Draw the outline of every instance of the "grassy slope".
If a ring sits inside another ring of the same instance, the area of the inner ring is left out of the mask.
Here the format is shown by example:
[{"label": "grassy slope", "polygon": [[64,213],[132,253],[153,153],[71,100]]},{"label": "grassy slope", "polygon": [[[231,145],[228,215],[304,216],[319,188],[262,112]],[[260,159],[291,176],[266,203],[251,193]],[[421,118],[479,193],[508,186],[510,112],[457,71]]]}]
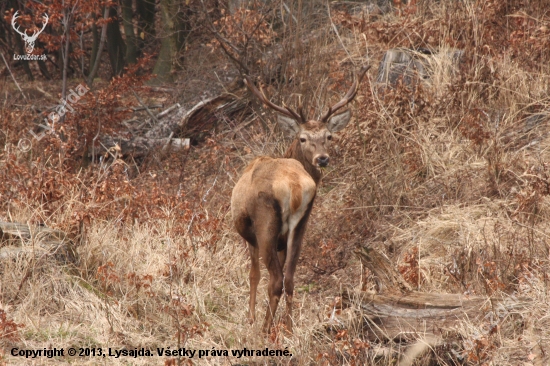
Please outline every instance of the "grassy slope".
[{"label": "grassy slope", "polygon": [[[335,11],[333,16],[341,31],[341,39],[327,36],[319,45],[328,61],[332,79],[344,90],[347,83],[338,63],[347,57],[339,44],[343,41],[353,61],[360,62],[366,54],[375,65],[388,47],[425,45],[463,48],[467,54],[459,72],[450,78],[446,58],[433,58],[433,79],[416,89],[400,88],[382,95],[373,81],[362,84],[354,109],[355,119],[335,143],[333,166],[327,170],[310,222],[297,275],[295,334],[291,338],[275,331],[268,340],[258,337],[259,325],[246,324],[248,293],[248,255],[242,242],[231,227],[228,209],[231,189],[247,161],[260,154],[280,154],[284,142],[255,123],[232,138],[222,132],[189,153],[185,160],[172,156],[150,163],[132,183],[137,191],[160,187],[174,204],[161,200],[139,206],[139,219],[122,219],[125,210],[86,221],[85,236],[78,236],[76,268],[60,266],[51,257],[2,262],[0,308],[21,325],[19,340],[2,339],[4,348],[82,347],[147,348],[178,346],[196,349],[288,348],[299,365],[323,362],[330,364],[362,363],[371,356],[365,351],[367,335],[353,322],[353,308],[335,315],[350,328],[337,334],[323,331],[342,288],[373,290],[374,282],[351,253],[356,245],[373,245],[384,251],[412,284],[422,291],[529,297],[533,302],[515,311],[486,318],[481,322],[463,322],[453,335],[454,343],[418,360],[418,364],[547,364],[550,350],[547,283],[549,254],[548,157],[548,55],[543,47],[548,40],[548,18],[537,16],[536,4],[508,6],[494,2],[457,4],[445,2],[392,14],[364,21]],[[61,196],[57,212],[38,200],[15,192],[2,215],[4,220],[42,222],[71,232],[75,212],[87,212],[92,203],[78,203],[90,184],[106,182],[116,187],[125,180],[115,164],[107,169],[113,178],[88,177],[84,188],[74,184]],[[29,112],[13,112],[4,105],[2,112],[6,142],[15,143],[20,136],[8,126]],[[108,359],[108,364],[163,364],[164,358]],[[258,315],[261,319],[266,305],[266,271],[261,272]],[[239,362],[236,358],[209,357],[196,364],[227,364]],[[29,166],[35,157],[12,151],[18,166]],[[63,359],[74,364],[98,364],[98,358]],[[7,364],[25,364],[5,353],[3,357]],[[535,127],[528,121],[535,112],[543,116]],[[44,158],[37,166],[55,177]],[[60,360],[41,359],[38,364],[58,364]],[[7,166],[8,154],[5,150],[0,164]],[[3,189],[20,183],[5,181]],[[265,357],[248,360],[264,364]],[[391,360],[382,358],[380,364],[391,364]],[[108,206],[115,195],[101,203]]]}]

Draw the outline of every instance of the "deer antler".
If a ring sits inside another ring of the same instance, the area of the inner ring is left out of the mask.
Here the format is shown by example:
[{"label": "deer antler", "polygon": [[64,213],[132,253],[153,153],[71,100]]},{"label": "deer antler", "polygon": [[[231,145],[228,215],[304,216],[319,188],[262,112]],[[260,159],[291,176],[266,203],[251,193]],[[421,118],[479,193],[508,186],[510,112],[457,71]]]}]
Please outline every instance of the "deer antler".
[{"label": "deer antler", "polygon": [[26,33],[19,30],[19,26],[17,26],[15,22],[18,17],[18,11],[16,11],[13,16],[12,18],[12,22],[11,23],[14,30],[18,33],[24,37],[28,37]]},{"label": "deer antler", "polygon": [[26,38],[32,39],[36,39],[39,34],[44,30],[47,25],[49,20],[49,16],[46,14],[44,14],[43,19],[44,20],[43,24],[42,29],[38,31],[34,31],[32,36],[29,37],[26,33],[27,32],[21,32],[15,22],[19,18],[18,13],[18,9],[14,14],[12,18],[12,22],[11,23],[14,30],[21,35]]},{"label": "deer antler", "polygon": [[321,118],[321,122],[326,123],[330,117],[338,110],[346,105],[353,100],[357,93],[358,86],[362,79],[366,73],[371,67],[371,65],[366,65],[368,66],[363,66],[360,70],[357,78],[342,100],[330,107],[325,115]]},{"label": "deer antler", "polygon": [[34,31],[33,36],[30,38],[36,39],[40,33],[42,33],[45,28],[47,25],[49,20],[49,16],[46,14],[44,14],[43,19],[44,20],[42,28],[40,31]]},{"label": "deer antler", "polygon": [[283,108],[272,103],[265,95],[261,87],[261,85],[259,91],[251,80],[248,75],[246,75],[244,81],[247,86],[256,96],[259,100],[269,107],[282,114],[286,116],[294,119],[300,123],[305,123],[306,121],[303,112],[301,102],[299,106],[298,113],[283,104]]}]

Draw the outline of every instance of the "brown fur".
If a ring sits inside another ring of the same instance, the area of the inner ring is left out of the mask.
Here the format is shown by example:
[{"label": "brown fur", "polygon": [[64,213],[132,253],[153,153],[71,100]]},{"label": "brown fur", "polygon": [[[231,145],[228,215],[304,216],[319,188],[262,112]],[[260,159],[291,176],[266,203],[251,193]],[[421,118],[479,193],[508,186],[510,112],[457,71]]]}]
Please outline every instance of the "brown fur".
[{"label": "brown fur", "polygon": [[[289,218],[303,207],[303,195],[307,196],[306,211],[312,204],[316,189],[315,183],[297,160],[289,159],[274,159],[262,156],[251,163],[233,190],[232,199],[232,212],[235,226],[240,235],[248,242],[252,261],[250,276],[251,291],[249,309],[249,317],[252,322],[254,317],[256,290],[260,278],[259,263],[260,257],[270,272],[270,279],[268,287],[269,299],[269,305],[264,324],[264,331],[269,331],[278,302],[282,294],[283,284],[283,277],[287,295],[292,296],[293,278],[297,260],[287,260],[288,238],[291,232]],[[289,258],[298,257],[305,224],[300,232],[292,229],[293,239],[291,245]],[[289,297],[287,301],[288,322],[290,322],[290,310]],[[287,232],[282,232],[286,226]],[[286,264],[284,275],[283,268]]]},{"label": "brown fur", "polygon": [[[294,283],[294,275],[303,237],[318,185],[321,179],[321,172],[314,162],[319,155],[328,157],[327,150],[329,142],[327,138],[330,134],[325,124],[315,121],[310,121],[301,125],[301,129],[285,154],[285,158],[279,159],[264,156],[254,159],[246,168],[233,190],[231,204],[235,227],[240,235],[248,242],[251,257],[249,318],[252,323],[255,318],[255,307],[257,287],[260,277],[259,263],[261,258],[269,272],[269,282],[268,287],[269,303],[263,326],[264,332],[269,332],[278,303],[282,295],[283,286],[286,293],[286,304],[285,321],[288,329],[292,330],[292,302]],[[301,142],[299,138],[305,138],[306,142]]]},{"label": "brown fur", "polygon": [[245,81],[253,93],[265,104],[279,112],[278,121],[283,130],[296,133],[295,139],[281,160],[264,156],[254,159],[245,170],[232,192],[231,207],[235,228],[248,244],[251,259],[250,282],[249,321],[254,322],[257,287],[260,280],[260,270],[259,263],[261,258],[269,272],[268,294],[269,302],[263,326],[264,332],[269,332],[284,288],[286,296],[285,322],[288,330],[292,331],[292,302],[294,286],[294,277],[303,238],[321,176],[320,166],[325,166],[329,163],[328,148],[331,138],[331,132],[335,132],[345,127],[352,115],[349,110],[336,115],[332,114],[352,100],[356,93],[358,83],[368,68],[364,68],[359,77],[342,100],[330,108],[321,121],[304,121],[303,113],[298,114],[287,108],[276,106],[246,77]]},{"label": "brown fur", "polygon": [[291,192],[291,200],[290,205],[291,211],[292,213],[296,212],[301,205],[302,201],[301,189],[300,185],[294,182],[290,182]]}]

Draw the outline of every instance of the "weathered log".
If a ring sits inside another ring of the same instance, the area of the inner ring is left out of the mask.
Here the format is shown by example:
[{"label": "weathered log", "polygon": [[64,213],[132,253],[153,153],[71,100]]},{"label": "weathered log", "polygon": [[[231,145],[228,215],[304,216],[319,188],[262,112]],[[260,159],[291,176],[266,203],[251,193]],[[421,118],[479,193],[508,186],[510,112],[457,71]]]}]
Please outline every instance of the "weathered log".
[{"label": "weathered log", "polygon": [[174,110],[181,108],[181,105],[178,103],[175,104],[165,110],[161,112],[156,115],[157,118],[161,118],[167,115],[173,111]]},{"label": "weathered log", "polygon": [[[157,139],[161,138],[166,137],[172,133],[177,133],[187,122],[190,117],[196,112],[209,103],[218,97],[216,97],[198,103],[189,110],[185,110],[184,108],[180,107],[176,113],[168,118],[161,121],[156,125],[151,128],[145,135],[145,137]],[[164,116],[159,115],[158,117],[160,118]]]},{"label": "weathered log", "polygon": [[443,338],[453,331],[458,323],[466,319],[474,320],[479,317],[483,318],[491,307],[491,300],[483,297],[470,297],[458,295],[421,293],[413,292],[403,295],[397,294],[389,295],[367,294],[360,294],[348,292],[343,295],[343,304],[347,306],[354,306],[362,315],[362,325],[368,329],[370,341],[407,341],[428,337],[435,339]]},{"label": "weathered log", "polygon": [[65,263],[74,259],[72,243],[65,232],[43,226],[31,226],[26,224],[13,222],[0,222],[0,261],[10,259],[14,259],[22,255],[35,256],[33,257],[52,256],[57,260]]},{"label": "weathered log", "polygon": [[[502,296],[501,297],[471,296],[459,294],[437,294],[412,291],[387,257],[375,248],[362,247],[355,252],[363,265],[373,273],[380,293],[371,293],[349,290],[343,294],[341,305],[355,311],[356,316],[352,318],[351,324],[341,324],[328,323],[329,329],[344,327],[362,327],[371,342],[380,348],[373,347],[370,353],[371,358],[399,359],[399,366],[409,366],[414,364],[416,358],[428,350],[460,338],[460,331],[467,324],[485,324],[487,336],[513,318],[512,314],[517,314],[532,304],[531,299]],[[379,347],[388,344],[398,346],[401,350],[397,355],[395,352],[396,347]]]},{"label": "weathered log", "polygon": [[466,320],[475,322],[484,319],[491,318],[498,322],[502,315],[525,307],[531,303],[529,299],[492,298],[483,296],[470,296],[459,294],[437,294],[411,291],[409,286],[405,286],[405,281],[386,256],[374,248],[361,247],[356,253],[364,266],[368,268],[375,276],[381,290],[378,294],[358,292],[351,290],[343,294],[342,304],[355,309],[359,313],[362,326],[368,329],[368,333],[371,341],[384,341],[428,339],[440,341],[451,335],[456,335],[459,323]]},{"label": "weathered log", "polygon": [[439,64],[439,67],[445,67],[442,71],[447,74],[451,74],[464,56],[464,50],[453,49],[437,51],[425,49],[414,50],[401,48],[387,50],[380,63],[376,81],[384,87],[394,88],[401,79],[404,85],[414,85],[423,80],[429,80],[432,76],[434,70],[434,64]]},{"label": "weathered log", "polygon": [[421,57],[414,51],[406,49],[389,49],[385,54],[381,60],[376,81],[387,86],[395,86],[400,78],[402,78],[404,84],[411,85],[416,79],[416,75],[420,78],[426,78],[427,76],[424,64],[421,59]]},{"label": "weathered log", "polygon": [[170,149],[177,151],[182,151],[188,149],[190,145],[190,139],[172,138],[156,138],[137,137],[130,139],[115,139],[109,136],[108,136],[100,140],[103,146],[110,150],[117,146],[120,148],[120,152],[123,157],[127,157],[131,156],[135,159],[144,157],[152,151],[163,151]]},{"label": "weathered log", "polygon": [[200,142],[217,127],[220,121],[230,121],[243,118],[245,113],[249,113],[246,108],[250,101],[245,97],[246,93],[245,88],[241,88],[232,93],[226,93],[197,104],[184,115],[179,124],[183,135],[188,136],[192,142]]},{"label": "weathered log", "polygon": [[[187,149],[191,143],[196,143],[200,142],[215,129],[219,121],[229,121],[243,118],[242,114],[247,113],[248,100],[246,96],[247,91],[241,80],[237,78],[234,82],[227,86],[227,91],[215,97],[201,101],[189,109],[185,109],[177,103],[153,117],[157,123],[143,135],[130,138],[113,136],[105,136],[100,139],[101,145],[114,156],[141,158],[154,151],[164,150],[168,148],[177,151]],[[98,152],[91,147],[88,151],[88,157]],[[185,136],[185,138],[172,138],[172,136]],[[144,121],[141,127],[149,122]],[[140,98],[136,95],[137,99],[142,103]],[[148,110],[149,116],[153,112]]]},{"label": "weathered log", "polygon": [[408,283],[404,280],[398,272],[394,270],[394,265],[383,253],[373,248],[367,247],[363,247],[355,252],[360,259],[364,266],[368,268],[373,273],[377,285],[377,289],[379,292],[383,292],[389,289],[399,289],[403,291],[411,291],[412,289]]},{"label": "weathered log", "polygon": [[[247,99],[243,98],[244,90],[242,88],[234,93],[226,93],[200,102],[188,110],[174,106],[156,116],[159,118],[166,117],[147,132],[143,137],[125,138],[118,138],[111,136],[105,136],[100,140],[102,145],[108,150],[118,146],[123,157],[130,156],[136,158],[145,157],[150,152],[169,147],[176,150],[188,149],[191,142],[200,142],[217,126],[218,121],[226,119],[230,120],[236,118],[237,114],[244,112],[248,103]],[[174,135],[188,136],[188,138],[170,138]],[[90,147],[89,156],[94,152]]]}]

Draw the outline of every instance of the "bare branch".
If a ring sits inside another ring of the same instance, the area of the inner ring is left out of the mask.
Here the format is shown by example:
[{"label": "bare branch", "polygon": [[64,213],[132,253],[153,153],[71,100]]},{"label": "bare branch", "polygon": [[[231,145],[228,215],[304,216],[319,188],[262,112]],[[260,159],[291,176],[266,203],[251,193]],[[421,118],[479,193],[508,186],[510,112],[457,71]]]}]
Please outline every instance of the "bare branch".
[{"label": "bare branch", "polygon": [[18,89],[26,101],[27,99],[27,98],[23,92],[19,84],[15,78],[3,54],[3,53],[0,52],[0,56],[1,56],[7,69],[9,72],[12,79],[16,85]]}]

